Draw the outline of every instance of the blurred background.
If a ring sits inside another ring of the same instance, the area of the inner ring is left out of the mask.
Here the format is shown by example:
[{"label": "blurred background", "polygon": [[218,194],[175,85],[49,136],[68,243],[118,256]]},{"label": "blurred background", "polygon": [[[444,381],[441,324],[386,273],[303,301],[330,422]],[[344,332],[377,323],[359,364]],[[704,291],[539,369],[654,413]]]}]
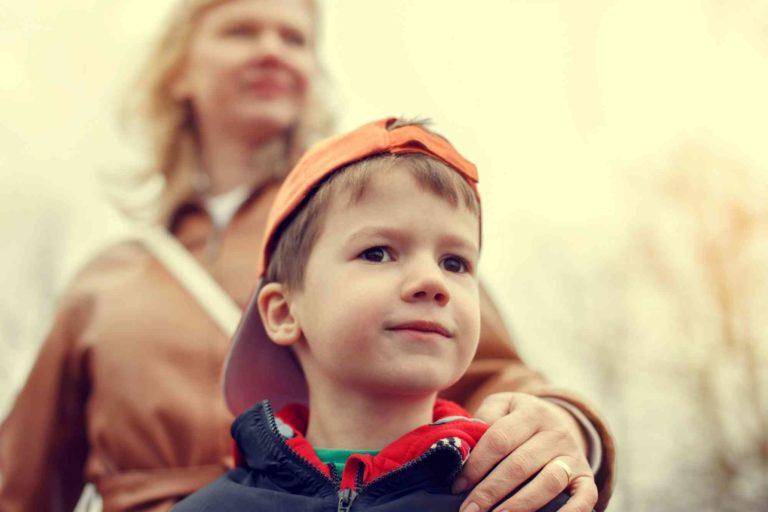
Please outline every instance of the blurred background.
[{"label": "blurred background", "polygon": [[[426,116],[480,167],[485,221],[482,275],[500,306],[528,364],[545,372],[551,380],[588,396],[607,417],[618,440],[618,481],[611,511],[768,511],[768,316],[764,311],[768,289],[768,2],[760,0],[486,0],[472,3],[441,0],[325,0],[321,51],[341,131],[386,115]],[[165,0],[108,2],[69,0],[4,1],[0,8],[0,284],[0,418],[7,412],[32,363],[60,293],[74,273],[95,251],[127,235],[128,225],[110,199],[113,180],[142,167],[148,157],[140,136],[122,130],[118,117],[122,99],[172,2]]]}]

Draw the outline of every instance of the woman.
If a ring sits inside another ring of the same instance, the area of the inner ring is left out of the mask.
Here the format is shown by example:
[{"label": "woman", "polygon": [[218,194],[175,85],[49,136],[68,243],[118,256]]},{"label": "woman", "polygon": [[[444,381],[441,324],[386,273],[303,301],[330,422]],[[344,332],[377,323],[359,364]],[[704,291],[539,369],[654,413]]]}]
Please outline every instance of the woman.
[{"label": "woman", "polygon": [[[230,416],[221,398],[220,371],[229,343],[226,335],[164,266],[137,243],[128,243],[106,250],[80,272],[64,296],[51,331],[25,385],[0,432],[0,510],[71,510],[86,482],[95,482],[107,510],[167,510],[178,500],[219,476],[231,463]],[[330,118],[314,92],[320,74],[315,53],[316,17],[314,3],[307,0],[183,0],[149,62],[140,86],[156,152],[155,171],[162,172],[165,184],[158,205],[158,219],[241,307],[246,303],[253,286],[259,242],[269,206],[281,178],[314,137],[330,132]],[[598,479],[606,501],[612,469],[611,441],[600,420],[576,399],[548,388],[539,375],[522,365],[492,304],[484,296],[483,337],[474,367],[447,395],[474,410],[483,402],[492,420],[512,422],[512,410],[549,410],[550,425],[571,427],[572,439],[580,438],[579,427],[562,408],[533,397],[496,392],[520,391],[559,397],[580,407],[601,433],[606,451]],[[474,472],[510,456],[514,443],[494,455],[491,443],[485,458],[471,463]],[[506,495],[514,486],[482,483],[476,487],[487,498]],[[579,475],[592,482],[589,467]]]}]

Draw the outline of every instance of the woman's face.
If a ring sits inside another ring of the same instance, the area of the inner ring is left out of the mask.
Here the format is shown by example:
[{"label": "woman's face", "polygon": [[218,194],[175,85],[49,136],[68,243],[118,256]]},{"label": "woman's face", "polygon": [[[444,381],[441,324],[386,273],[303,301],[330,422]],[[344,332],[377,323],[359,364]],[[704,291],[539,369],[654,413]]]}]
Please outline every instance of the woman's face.
[{"label": "woman's face", "polygon": [[241,130],[254,137],[269,136],[293,126],[297,121],[304,105],[309,82],[315,68],[314,39],[314,25],[309,4],[306,0],[230,0],[210,8],[198,21],[182,71],[173,86],[174,96],[191,102],[197,122],[210,124],[216,129]]}]

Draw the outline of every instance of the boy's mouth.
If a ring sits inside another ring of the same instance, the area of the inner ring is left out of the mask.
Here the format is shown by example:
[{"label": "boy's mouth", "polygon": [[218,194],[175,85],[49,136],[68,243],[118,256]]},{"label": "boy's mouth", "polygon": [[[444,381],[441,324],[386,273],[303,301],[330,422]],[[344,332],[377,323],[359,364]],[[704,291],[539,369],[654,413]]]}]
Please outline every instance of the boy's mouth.
[{"label": "boy's mouth", "polygon": [[439,323],[427,321],[414,321],[393,325],[395,326],[387,327],[387,330],[394,331],[402,331],[406,330],[438,334],[447,338],[453,337],[453,335],[444,327]]}]

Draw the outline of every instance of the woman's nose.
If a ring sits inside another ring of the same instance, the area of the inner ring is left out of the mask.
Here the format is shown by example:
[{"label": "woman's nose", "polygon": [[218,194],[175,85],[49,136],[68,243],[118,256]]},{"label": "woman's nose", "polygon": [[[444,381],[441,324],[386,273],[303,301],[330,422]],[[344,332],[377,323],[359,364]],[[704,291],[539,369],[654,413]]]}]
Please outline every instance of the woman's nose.
[{"label": "woman's nose", "polygon": [[278,62],[282,60],[284,55],[284,43],[278,31],[274,30],[263,30],[259,35],[255,42],[254,46],[260,60],[267,62]]}]

